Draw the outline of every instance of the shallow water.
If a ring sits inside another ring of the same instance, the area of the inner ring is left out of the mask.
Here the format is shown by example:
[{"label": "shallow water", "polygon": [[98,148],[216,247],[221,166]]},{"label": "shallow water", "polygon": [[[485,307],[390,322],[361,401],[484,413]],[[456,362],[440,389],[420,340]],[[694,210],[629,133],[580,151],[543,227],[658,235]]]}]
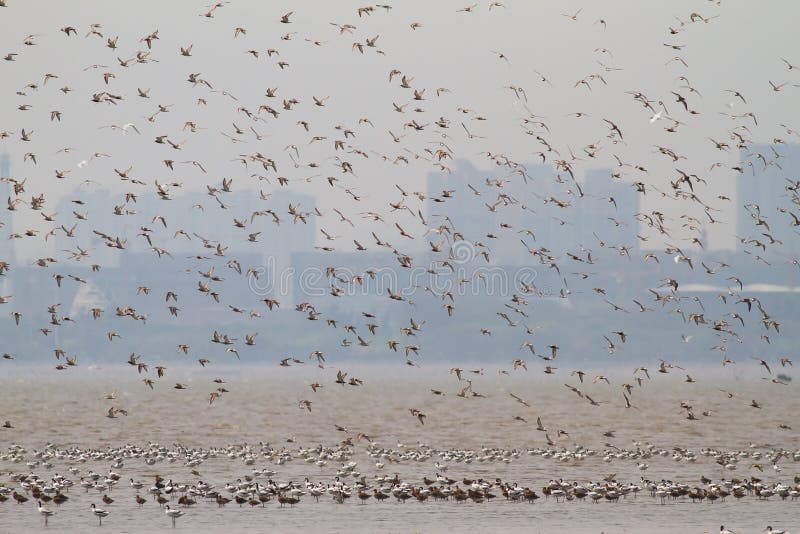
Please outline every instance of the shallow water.
[{"label": "shallow water", "polygon": [[[118,371],[102,369],[57,375],[35,368],[16,367],[0,380],[4,399],[2,416],[16,427],[0,431],[0,450],[17,443],[27,449],[26,460],[50,442],[57,447],[104,448],[155,441],[171,449],[174,443],[201,448],[267,442],[277,449],[335,445],[348,436],[353,438],[357,468],[370,482],[375,475],[397,475],[419,486],[423,477],[434,478],[440,458],[387,464],[380,470],[366,451],[367,441],[354,438],[361,431],[385,448],[414,448],[420,442],[439,450],[453,448],[481,451],[482,446],[522,451],[512,462],[446,462],[450,478],[498,478],[540,490],[551,478],[594,482],[613,472],[622,481],[670,479],[696,486],[702,474],[712,479],[757,476],[768,482],[791,483],[800,473],[800,463],[784,457],[775,472],[767,459],[742,458],[735,472],[722,469],[712,458],[699,455],[695,464],[671,459],[672,448],[763,451],[752,445],[798,450],[798,424],[792,424],[800,405],[795,385],[779,386],[762,380],[698,375],[696,384],[685,383],[679,373],[657,376],[635,388],[630,400],[636,408],[625,410],[619,380],[580,384],[574,379],[519,373],[509,376],[464,374],[485,398],[458,398],[459,381],[445,371],[423,375],[418,369],[396,370],[366,367],[353,374],[364,379],[364,387],[335,385],[330,370],[269,368],[170,369],[151,392],[134,372],[120,379]],[[253,508],[199,501],[176,523],[179,530],[226,531],[257,530],[428,532],[451,530],[550,532],[718,532],[720,523],[737,532],[762,532],[767,525],[796,529],[800,524],[800,501],[762,500],[749,496],[739,501],[694,504],[687,499],[662,503],[644,491],[616,502],[557,502],[543,498],[532,504],[511,502],[499,497],[486,503],[368,501],[362,506],[355,497],[340,505],[324,495],[318,503],[306,495],[295,508],[281,508],[275,503]],[[321,468],[297,458],[281,466],[259,456],[253,466],[221,455],[197,466],[199,477],[179,460],[148,466],[140,459],[127,459],[120,469],[121,483],[109,494],[117,502],[104,506],[97,491],[73,487],[64,506],[47,505],[56,512],[48,526],[60,532],[84,532],[98,527],[88,508],[92,501],[111,513],[102,526],[115,532],[171,530],[171,523],[151,497],[141,510],[135,503],[129,477],[151,485],[155,474],[181,482],[208,481],[218,487],[251,473],[253,468],[276,470],[275,481],[331,481],[340,466],[332,460]],[[529,448],[547,448],[545,433],[556,442],[556,448],[579,445],[599,451],[613,446],[631,450],[648,442],[671,453],[648,458],[646,472],[632,459],[603,460],[602,454],[567,463],[524,453]],[[0,484],[19,490],[6,473],[33,472],[45,479],[75,466],[81,473],[68,476],[76,482],[90,470],[106,474],[111,460],[81,462],[54,460],[51,468],[0,460]],[[19,506],[11,499],[0,505],[0,532],[38,531],[44,526],[33,499]],[[210,406],[207,399],[215,376],[225,376],[228,392]],[[602,405],[593,407],[563,386],[564,381],[578,385]],[[690,402],[700,420],[688,421],[679,402]],[[110,405],[127,409],[129,416],[104,417]],[[407,410],[420,409],[428,415],[423,426]],[[312,400],[312,413],[298,408],[299,399]],[[529,409],[510,398],[511,391],[532,405]],[[189,384],[188,390],[172,390],[175,380]],[[324,386],[314,394],[308,384],[317,380]],[[536,417],[540,416],[547,432],[536,431]],[[763,409],[749,408],[750,399],[758,399]],[[116,400],[100,398],[116,388]],[[444,390],[446,396],[431,395],[430,388]],[[793,425],[793,430],[779,430],[779,423]],[[732,400],[718,388],[737,393]],[[348,428],[348,433],[337,431],[334,424]],[[708,417],[698,415],[706,409],[714,412]],[[570,435],[556,438],[559,428]],[[750,467],[759,462],[764,472]],[[611,429],[615,437],[602,436]]]}]

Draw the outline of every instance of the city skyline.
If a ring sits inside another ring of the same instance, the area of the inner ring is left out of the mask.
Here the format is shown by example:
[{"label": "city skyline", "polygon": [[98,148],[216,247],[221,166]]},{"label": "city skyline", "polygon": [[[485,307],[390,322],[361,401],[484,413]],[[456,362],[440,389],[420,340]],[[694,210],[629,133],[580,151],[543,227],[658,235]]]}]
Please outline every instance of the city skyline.
[{"label": "city skyline", "polygon": [[[525,194],[530,217],[522,216],[519,211],[510,216],[523,225],[534,221],[541,234],[561,233],[569,240],[584,243],[588,242],[586,229],[594,227],[599,220],[586,221],[602,209],[598,206],[587,208],[592,202],[602,202],[614,198],[616,208],[607,212],[607,219],[613,219],[620,206],[627,210],[617,219],[624,220],[626,216],[639,211],[641,200],[631,184],[614,178],[612,169],[599,167],[587,169],[584,175],[577,177],[586,197],[574,200],[582,215],[570,221],[566,233],[555,212],[542,207],[541,202],[546,195],[558,192],[548,180],[546,190],[537,189],[544,181],[558,171],[551,166],[528,163],[523,165],[532,185],[515,184],[512,190]],[[764,204],[764,213],[777,212],[780,199],[787,198],[785,187],[790,183],[782,176],[800,168],[800,144],[757,145],[741,150],[743,171],[730,173],[736,181],[737,197],[752,199],[752,203]],[[427,173],[425,211],[428,217],[437,218],[437,205],[434,201],[447,186],[460,191],[464,198],[469,199],[467,184],[501,179],[489,169],[478,168],[466,159],[457,162],[453,173]],[[126,229],[124,216],[113,217],[107,207],[115,202],[124,203],[124,193],[112,198],[110,189],[95,188],[90,195],[104,195],[103,202],[97,201],[92,216],[97,226]],[[739,238],[748,236],[753,230],[749,222],[753,215],[745,208],[746,202],[731,212],[733,219],[724,220],[726,225],[735,229],[731,237],[738,236],[734,249],[741,251],[744,247]],[[294,203],[312,212],[317,200],[313,194],[295,192],[291,189],[280,189],[269,195],[275,195],[274,205]],[[623,228],[631,231],[620,237],[620,243],[635,244],[646,250],[657,249],[659,245],[637,239],[637,235],[647,234],[647,229],[644,225],[635,226],[626,222]],[[257,211],[256,188],[247,187],[234,193],[236,207],[249,211]],[[71,193],[64,195],[55,208],[55,212],[79,212],[79,206],[71,205],[69,199],[85,192],[83,188],[77,188]],[[685,246],[689,249],[697,249],[696,253],[731,250],[727,246],[715,247],[713,241],[704,240],[703,247],[689,242]],[[208,195],[200,192],[178,190],[176,199],[192,199],[195,206],[208,199]],[[4,152],[0,157],[0,177],[13,178],[8,152]],[[22,223],[14,221],[20,212],[8,212],[3,229],[22,228]],[[0,193],[7,199],[12,198],[10,182],[2,181]],[[455,211],[447,214],[451,219],[468,218],[474,211]],[[36,258],[36,249],[22,243],[26,259]],[[778,154],[785,168],[779,168],[777,161],[766,160],[762,154]],[[13,240],[4,244],[8,254],[15,251],[17,243]],[[210,231],[209,218],[200,217],[192,224],[205,224]],[[471,207],[476,208],[485,205],[486,196],[481,196]],[[475,227],[490,222],[485,212],[480,222],[469,223]],[[30,221],[24,229],[40,227],[40,221]],[[317,233],[314,238],[317,245],[323,244],[324,238]],[[154,199],[152,192],[141,195],[142,200]],[[605,178],[603,185],[597,186],[591,182]],[[511,257],[517,253],[509,249],[504,255]],[[571,193],[566,185],[559,193]],[[144,244],[133,241],[138,251]],[[632,211],[625,207],[635,203],[636,209]],[[797,255],[797,248],[791,248],[791,255]],[[156,214],[155,205],[146,207]],[[105,255],[106,261],[117,256]],[[549,214],[541,217],[533,212]],[[178,245],[179,250],[191,248]]]}]

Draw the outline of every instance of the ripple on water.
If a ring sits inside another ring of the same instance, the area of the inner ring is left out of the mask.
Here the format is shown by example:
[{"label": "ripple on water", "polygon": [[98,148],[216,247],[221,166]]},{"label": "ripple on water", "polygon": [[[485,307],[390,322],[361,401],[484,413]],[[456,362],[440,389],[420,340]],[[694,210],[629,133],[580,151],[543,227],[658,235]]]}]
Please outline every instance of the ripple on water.
[{"label": "ripple on water", "polygon": [[[646,440],[670,452],[675,445],[696,450],[705,447],[750,450],[751,441],[794,450],[800,442],[799,432],[777,430],[777,422],[800,410],[800,398],[790,387],[777,392],[759,380],[730,384],[745,399],[765,399],[763,410],[748,409],[746,401],[732,401],[715,389],[679,381],[646,383],[647,391],[634,390],[632,400],[638,409],[625,411],[614,405],[589,406],[553,380],[483,377],[479,387],[486,399],[460,399],[453,394],[458,382],[435,378],[366,376],[364,387],[340,389],[329,382],[315,394],[291,383],[257,371],[239,380],[228,379],[230,392],[209,407],[212,374],[195,373],[190,390],[176,391],[163,386],[153,393],[137,380],[119,379],[98,382],[59,376],[58,382],[42,377],[34,381],[0,378],[7,399],[5,416],[18,428],[0,434],[3,447],[17,442],[32,452],[50,443],[88,447],[157,441],[170,448],[177,441],[193,448],[267,442],[276,447],[339,443],[346,435],[335,430],[334,423],[369,435],[386,447],[423,442],[438,448],[464,448],[479,450],[482,446],[524,449],[545,446],[545,433],[511,419],[516,414],[535,422],[538,414],[559,447],[585,446],[604,449],[606,442],[626,449]],[[507,502],[500,498],[488,503],[367,503],[303,500],[297,507],[280,509],[275,503],[255,508],[198,503],[177,520],[177,530],[212,532],[274,529],[280,531],[374,532],[515,531],[549,533],[560,529],[578,533],[618,532],[717,533],[721,524],[741,532],[763,531],[767,524],[782,528],[798,528],[800,502],[749,499],[713,503],[666,502],[641,495],[611,503],[537,501],[533,504]],[[549,479],[597,480],[612,472],[620,479],[638,481],[641,475],[634,460],[603,462],[601,458],[564,462],[524,454],[514,462],[450,463],[447,476],[497,478],[540,489]],[[791,482],[800,464],[784,458],[781,473],[772,473],[766,460],[764,473],[751,471],[745,459],[736,471],[725,471],[711,459],[699,456],[697,463],[675,462],[670,455],[649,457],[646,477],[656,480],[664,478],[698,485],[701,474],[711,478],[754,475]],[[279,481],[332,480],[338,466],[332,461],[322,468],[297,460],[278,466],[259,458],[253,467],[221,456],[195,467],[203,478],[220,487],[259,468],[275,469]],[[123,483],[109,494],[115,499],[102,526],[114,532],[172,531],[170,520],[151,499],[141,510],[135,503],[133,490]],[[102,495],[73,487],[64,506],[47,505],[56,512],[48,526],[58,532],[85,532],[97,525],[88,508],[92,502],[100,505]],[[132,478],[150,483],[155,474],[182,482],[196,482],[198,478],[180,461],[147,466],[141,459],[126,459],[118,471],[125,481]],[[434,477],[434,461],[389,464],[381,471],[364,452],[364,442],[357,442],[355,460],[368,479],[377,474],[394,474],[419,484],[423,476]],[[0,530],[39,532],[43,523],[32,500],[20,506],[10,501],[0,504]],[[79,465],[55,461],[52,469],[0,461],[0,473],[33,471],[45,478],[72,466],[105,474],[112,462],[90,460]],[[700,421],[686,421],[678,404],[685,399],[715,414]],[[617,392],[610,385],[584,385],[594,398],[612,401]],[[423,428],[406,412],[416,406],[429,415]],[[131,415],[108,419],[104,415],[110,405],[124,407]],[[313,399],[313,413],[297,409],[298,398]],[[525,409],[508,396],[509,391],[521,396],[533,406]],[[118,388],[117,401],[101,400],[102,393]],[[449,392],[445,398],[429,395],[431,387]],[[570,435],[556,439],[557,429],[566,430]],[[615,438],[602,437],[602,433],[614,429]]]}]

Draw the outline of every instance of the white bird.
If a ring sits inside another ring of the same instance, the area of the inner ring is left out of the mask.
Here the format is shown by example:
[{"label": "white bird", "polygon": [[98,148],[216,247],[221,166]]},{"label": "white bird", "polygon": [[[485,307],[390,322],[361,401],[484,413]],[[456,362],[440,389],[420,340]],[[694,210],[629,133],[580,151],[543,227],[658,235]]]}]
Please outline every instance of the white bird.
[{"label": "white bird", "polygon": [[169,505],[166,505],[165,514],[171,518],[173,527],[174,529],[176,525],[176,519],[184,515],[184,512],[179,510],[171,509]]},{"label": "white bird", "polygon": [[41,501],[38,501],[38,509],[39,513],[43,516],[45,522],[45,526],[47,526],[48,522],[48,518],[53,515],[54,515],[54,512],[48,509],[44,508]]},{"label": "white bird", "polygon": [[109,512],[103,509],[99,508],[96,507],[95,504],[91,504],[91,510],[94,515],[99,519],[99,525],[102,526],[102,519],[108,516]]},{"label": "white bird", "polygon": [[127,123],[122,126],[122,129],[126,134],[131,127],[136,133],[141,135],[139,130],[138,129],[134,124],[129,122],[130,123]]},{"label": "white bird", "polygon": [[650,124],[652,124],[661,118],[663,111],[659,111],[659,112],[654,114],[649,120]]}]

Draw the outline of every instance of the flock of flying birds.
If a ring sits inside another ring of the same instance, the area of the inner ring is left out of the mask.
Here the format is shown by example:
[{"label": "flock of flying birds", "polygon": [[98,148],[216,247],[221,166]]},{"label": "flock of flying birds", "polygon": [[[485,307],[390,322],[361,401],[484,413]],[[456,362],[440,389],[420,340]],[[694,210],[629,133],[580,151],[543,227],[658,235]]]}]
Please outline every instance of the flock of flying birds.
[{"label": "flock of flying birds", "polygon": [[[167,313],[180,323],[180,306],[190,292],[255,322],[268,320],[270,312],[293,307],[309,328],[342,329],[348,337],[341,346],[386,345],[386,353],[403,356],[398,365],[418,367],[424,356],[425,319],[413,316],[413,301],[402,293],[389,291],[393,315],[406,316],[400,329],[379,342],[381,326],[371,310],[362,311],[363,324],[349,324],[326,310],[325,302],[285,302],[271,295],[249,307],[228,302],[218,288],[224,277],[238,277],[243,285],[259,275],[258,266],[242,265],[222,239],[171,226],[170,203],[186,181],[203,184],[209,201],[190,208],[199,211],[224,210],[236,232],[257,251],[270,244],[258,241],[265,225],[315,224],[320,231],[317,248],[321,265],[330,251],[392,251],[398,270],[415,266],[415,246],[426,240],[437,265],[453,268],[453,245],[466,242],[488,263],[493,241],[520,242],[519,254],[541,269],[564,274],[560,298],[571,298],[567,278],[589,280],[593,272],[570,272],[602,263],[604,255],[630,256],[633,243],[614,243],[615,236],[598,237],[598,246],[537,242],[535,230],[501,222],[481,235],[465,235],[447,216],[448,205],[465,196],[483,196],[486,208],[501,215],[531,209],[533,202],[560,210],[562,220],[569,220],[572,207],[586,199],[576,172],[589,160],[614,156],[617,184],[682,208],[685,214],[676,220],[657,210],[637,213],[633,224],[662,237],[667,246],[633,259],[648,262],[672,261],[691,270],[701,266],[693,255],[710,225],[722,224],[713,205],[732,201],[729,197],[706,198],[703,193],[713,173],[747,173],[747,166],[781,167],[781,148],[753,155],[753,162],[695,170],[668,141],[718,109],[707,109],[689,77],[690,49],[681,43],[682,35],[717,24],[721,14],[686,13],[665,30],[666,68],[674,70],[675,85],[655,95],[616,86],[612,50],[594,49],[599,67],[570,83],[576,102],[592,91],[624,90],[642,122],[664,130],[664,141],[655,155],[675,165],[670,187],[663,192],[648,174],[649,160],[637,159],[623,121],[602,114],[577,112],[568,118],[605,129],[605,137],[576,149],[551,134],[551,120],[532,112],[531,90],[559,83],[538,71],[531,85],[509,84],[500,94],[519,110],[518,134],[526,136],[540,161],[553,167],[551,179],[560,195],[521,198],[506,192],[509,184],[536,187],[519,157],[491,149],[497,144],[481,134],[482,123],[493,119],[459,101],[459,88],[426,83],[415,75],[413,66],[392,65],[391,49],[385,48],[380,29],[389,24],[404,24],[410,40],[426,29],[424,20],[410,19],[400,5],[366,5],[331,22],[328,35],[311,35],[303,29],[310,12],[276,13],[269,35],[249,24],[235,2],[217,2],[187,15],[230,41],[260,69],[247,74],[248,85],[269,81],[260,100],[243,100],[227,81],[202,74],[203,51],[194,48],[189,35],[170,35],[151,27],[136,41],[120,39],[113,28],[99,22],[86,27],[66,25],[25,36],[4,58],[3,90],[13,86],[14,94],[3,96],[4,124],[0,124],[0,150],[22,155],[23,165],[0,179],[11,183],[4,225],[13,212],[31,210],[47,230],[29,229],[10,234],[11,239],[42,241],[61,233],[76,246],[35,259],[34,265],[51,271],[54,285],[82,284],[102,270],[88,244],[92,239],[124,257],[130,241],[143,240],[153,255],[153,269],[176,260],[169,247],[177,239],[196,243],[197,254],[191,258],[191,285],[150,296],[146,272],[138,273],[137,302],[112,302],[113,309],[93,308],[89,317],[62,316],[58,303],[44,303],[51,324],[36,325],[42,335],[86,321],[104,321],[108,326],[102,344],[113,344],[120,336],[113,323],[128,320],[145,322],[151,313]],[[701,263],[708,275],[728,284],[728,291],[717,296],[728,312],[708,317],[700,297],[681,295],[679,279],[653,280],[653,302],[617,302],[600,286],[593,292],[608,305],[609,323],[620,313],[652,314],[658,323],[666,310],[684,317],[687,326],[715,330],[723,366],[738,364],[725,351],[741,339],[735,325],[759,322],[766,352],[770,335],[779,335],[780,322],[755,295],[745,293],[735,266]],[[493,329],[526,328],[526,341],[519,347],[498,347],[502,351],[517,352],[498,373],[534,372],[533,361],[541,361],[543,373],[568,377],[566,387],[591,405],[611,404],[634,409],[634,392],[653,377],[683,370],[688,383],[696,380],[678,365],[662,360],[657,368],[642,365],[610,400],[597,400],[584,391],[584,381],[612,386],[610,377],[588,370],[558,369],[559,344],[540,326],[528,325],[532,300],[543,295],[534,285],[521,284],[476,336],[491,336]],[[324,111],[337,105],[325,92],[288,93],[281,89],[293,75],[297,42],[313,55],[318,48],[337,47],[357,58],[369,55],[384,66],[386,121],[359,115],[347,123],[327,124]],[[495,175],[464,190],[446,190],[433,199],[400,183],[385,184],[397,197],[386,205],[372,205],[358,189],[365,179],[358,169],[368,164],[404,169],[405,173],[452,172],[451,161],[480,151]],[[741,198],[752,217],[752,237],[744,239],[756,262],[785,246],[772,229],[800,226],[800,182],[786,177],[786,206],[771,214]],[[62,72],[57,65],[41,65],[38,79],[16,80],[9,76],[9,64],[26,62],[29,51],[40,47],[46,34],[48,46],[69,48],[76,39],[91,42],[97,53],[81,72]],[[81,186],[110,185],[91,169],[105,162],[114,169],[114,187],[125,189],[112,206],[89,206],[75,197],[73,213],[51,213],[46,194],[53,180]],[[152,139],[150,152],[132,155],[42,144],[45,133],[29,125],[29,116],[49,116],[48,135],[79,146],[82,128],[100,128],[116,139]],[[310,413],[318,387],[361,387],[365,381],[336,366],[331,354],[342,347],[308,347],[308,356],[288,355],[279,362],[284,367],[313,362],[336,377],[314,382],[297,406]],[[761,128],[754,110],[727,114],[731,122],[725,138],[711,139],[708,151],[748,151]],[[318,181],[339,207],[306,211],[299,205],[277,206],[270,192]],[[190,386],[170,375],[169,364],[135,352],[121,365],[140,375],[145,388],[155,389],[160,380],[179,390]],[[209,328],[208,337],[219,350],[215,360],[240,356],[240,350],[271,350],[256,332],[233,334]],[[198,137],[234,155],[222,181],[208,173],[212,163],[192,147]],[[331,300],[345,298],[346,289],[376,276],[372,270],[344,278],[343,267],[326,267]],[[139,229],[128,235],[114,235],[92,224],[92,210],[108,210]],[[615,23],[581,11],[565,14],[560,22],[604,35]],[[789,386],[774,369],[792,365],[790,357],[757,356],[758,367],[777,389]],[[491,17],[514,6],[496,0],[455,9],[452,17]],[[471,381],[485,370],[452,367],[458,397],[482,397]],[[252,190],[264,207],[251,213],[240,212],[226,197],[239,189]],[[88,124],[63,109],[87,105],[119,120],[111,124]],[[773,92],[792,91],[798,68],[787,59],[775,58],[788,82],[767,81]],[[426,288],[450,319],[457,322],[457,297]],[[199,340],[175,339],[176,351],[206,366],[213,360],[192,351]],[[192,101],[165,102],[160,91],[170,83],[192,91]],[[152,193],[165,207],[151,217],[137,211],[137,197]],[[0,302],[18,326],[29,320],[13,307],[25,295],[4,295]],[[610,354],[626,343],[629,333],[613,326],[604,340]],[[148,77],[149,64],[168,61],[174,67],[169,80]],[[144,157],[160,164],[162,178],[140,175],[135,170]],[[53,153],[65,164],[53,174],[38,165],[41,153]],[[336,232],[365,227],[375,242],[342,239]],[[56,370],[78,367],[77,357],[55,348]],[[218,130],[203,123],[210,110],[227,116],[231,125]],[[219,377],[207,399],[214,404],[232,387]],[[152,110],[142,121],[126,111],[134,100]],[[58,274],[63,265],[91,265],[84,276]],[[514,69],[516,59],[489,49],[486,57]],[[749,97],[737,89],[718,90],[747,107]],[[787,139],[774,139],[774,147],[796,140],[800,133],[785,125]],[[407,412],[421,424],[430,424],[427,414],[413,406]],[[13,20],[14,1],[2,0],[3,19]],[[422,213],[425,199],[435,201],[439,214]],[[77,79],[94,85],[88,93],[71,88]],[[303,143],[274,144],[286,132]],[[128,413],[115,405],[105,413],[111,419]],[[0,276],[14,271],[14,265],[0,260]],[[178,114],[184,127],[174,130],[168,124]],[[699,419],[689,404],[683,407],[688,420]],[[512,401],[530,407],[523,395],[511,394]],[[226,26],[235,12],[243,24]],[[4,360],[24,359],[24,355],[5,354]],[[433,115],[427,108],[434,105],[445,113]],[[74,154],[90,154],[74,165]],[[528,416],[513,416],[525,425]],[[757,410],[763,401],[748,402]]]}]

